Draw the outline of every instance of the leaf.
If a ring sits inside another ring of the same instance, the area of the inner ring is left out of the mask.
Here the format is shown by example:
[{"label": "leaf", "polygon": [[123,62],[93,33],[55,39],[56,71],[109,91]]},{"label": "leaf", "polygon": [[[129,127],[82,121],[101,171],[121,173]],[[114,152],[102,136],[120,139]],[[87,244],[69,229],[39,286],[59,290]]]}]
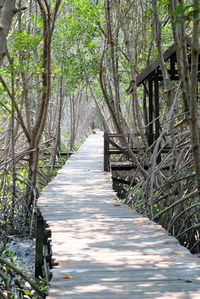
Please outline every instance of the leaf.
[{"label": "leaf", "polygon": [[184,253],[180,251],[173,251],[173,253],[177,255],[182,254]]},{"label": "leaf", "polygon": [[114,207],[120,207],[122,205],[118,204],[114,204]]},{"label": "leaf", "polygon": [[66,275],[61,278],[65,279],[71,279],[73,277],[70,275]]},{"label": "leaf", "polygon": [[195,9],[193,12],[193,15],[194,19],[198,19],[200,11],[199,9]]},{"label": "leaf", "polygon": [[113,200],[119,200],[117,198],[113,198]]},{"label": "leaf", "polygon": [[177,14],[181,14],[183,11],[183,5],[184,4],[180,3],[177,5],[176,12]]}]

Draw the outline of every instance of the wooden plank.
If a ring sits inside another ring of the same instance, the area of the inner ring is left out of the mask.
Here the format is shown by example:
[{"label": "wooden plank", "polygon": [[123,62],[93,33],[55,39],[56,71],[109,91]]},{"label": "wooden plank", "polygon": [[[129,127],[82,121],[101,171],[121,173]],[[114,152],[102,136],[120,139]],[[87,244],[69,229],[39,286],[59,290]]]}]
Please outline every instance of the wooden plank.
[{"label": "wooden plank", "polygon": [[[143,151],[145,153],[147,149],[147,148],[144,147],[140,148],[139,147],[139,151],[137,148],[131,147],[131,148],[133,152],[133,153],[137,154],[138,152]],[[109,149],[109,154],[118,154],[122,153],[121,150],[116,149],[112,148]],[[167,153],[171,151],[173,149],[169,148],[166,147],[162,149],[161,153]],[[152,147],[151,152],[153,152],[154,148],[155,147]],[[121,147],[125,150],[127,149],[125,147]]]},{"label": "wooden plank", "polygon": [[179,245],[178,241],[167,233],[161,226],[136,213],[116,199],[116,195],[112,189],[112,182],[110,174],[103,172],[103,136],[96,134],[90,136],[84,144],[67,162],[58,175],[42,192],[38,202],[44,218],[50,226],[52,233],[52,243],[53,255],[59,266],[53,268],[53,277],[50,283],[49,298],[92,299],[99,298],[135,298],[200,298],[199,274],[200,270],[199,260],[191,255],[187,249]]}]

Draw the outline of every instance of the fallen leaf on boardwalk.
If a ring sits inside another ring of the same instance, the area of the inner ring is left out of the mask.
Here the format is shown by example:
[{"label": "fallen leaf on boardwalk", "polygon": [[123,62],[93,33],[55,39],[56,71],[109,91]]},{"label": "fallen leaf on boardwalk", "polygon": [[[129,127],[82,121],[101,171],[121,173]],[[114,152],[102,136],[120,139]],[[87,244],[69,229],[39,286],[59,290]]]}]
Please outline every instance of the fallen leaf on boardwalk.
[{"label": "fallen leaf on boardwalk", "polygon": [[73,277],[70,275],[66,275],[61,278],[67,279],[71,279]]},{"label": "fallen leaf on boardwalk", "polygon": [[119,200],[117,198],[113,198],[113,200]]},{"label": "fallen leaf on boardwalk", "polygon": [[156,228],[157,231],[161,231],[163,229],[161,228]]},{"label": "fallen leaf on boardwalk", "polygon": [[116,243],[111,243],[110,246],[112,247],[116,246]]},{"label": "fallen leaf on boardwalk", "polygon": [[114,204],[114,207],[119,207],[121,205],[119,204]]},{"label": "fallen leaf on boardwalk", "polygon": [[173,253],[179,255],[179,254],[183,254],[183,252],[179,251],[173,251]]},{"label": "fallen leaf on boardwalk", "polygon": [[62,267],[58,265],[52,267],[56,269],[57,267],[57,269]]},{"label": "fallen leaf on boardwalk", "polygon": [[125,224],[121,224],[120,226],[127,226]]}]

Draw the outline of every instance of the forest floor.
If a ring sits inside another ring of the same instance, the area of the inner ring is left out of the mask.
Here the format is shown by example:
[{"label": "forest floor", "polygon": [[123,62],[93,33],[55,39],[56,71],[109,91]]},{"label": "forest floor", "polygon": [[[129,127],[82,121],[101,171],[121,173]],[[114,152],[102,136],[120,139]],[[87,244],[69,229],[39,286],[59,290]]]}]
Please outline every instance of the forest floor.
[{"label": "forest floor", "polygon": [[[35,241],[36,240],[31,237],[25,237],[11,236],[13,237],[9,239],[11,240],[6,244],[6,251],[1,255],[4,257],[9,257],[11,261],[23,271],[26,275],[30,277],[34,277],[35,257]],[[1,243],[0,247],[2,247],[4,243]]]}]

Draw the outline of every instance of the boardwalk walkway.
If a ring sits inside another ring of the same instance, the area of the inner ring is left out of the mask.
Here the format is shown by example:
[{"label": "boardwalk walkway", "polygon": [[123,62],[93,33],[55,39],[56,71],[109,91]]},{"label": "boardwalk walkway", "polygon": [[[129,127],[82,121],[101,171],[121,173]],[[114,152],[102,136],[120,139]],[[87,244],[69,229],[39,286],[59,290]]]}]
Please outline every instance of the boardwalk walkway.
[{"label": "boardwalk walkway", "polygon": [[164,298],[200,298],[200,260],[194,257],[161,227],[138,214],[114,199],[116,196],[112,189],[110,177],[102,171],[103,167],[103,138],[101,134],[90,136],[79,150],[70,158],[54,180],[45,188],[39,199],[39,206],[44,217],[50,226],[52,233],[53,254],[59,266],[54,268],[48,298],[91,299],[104,298],[123,299]]}]

